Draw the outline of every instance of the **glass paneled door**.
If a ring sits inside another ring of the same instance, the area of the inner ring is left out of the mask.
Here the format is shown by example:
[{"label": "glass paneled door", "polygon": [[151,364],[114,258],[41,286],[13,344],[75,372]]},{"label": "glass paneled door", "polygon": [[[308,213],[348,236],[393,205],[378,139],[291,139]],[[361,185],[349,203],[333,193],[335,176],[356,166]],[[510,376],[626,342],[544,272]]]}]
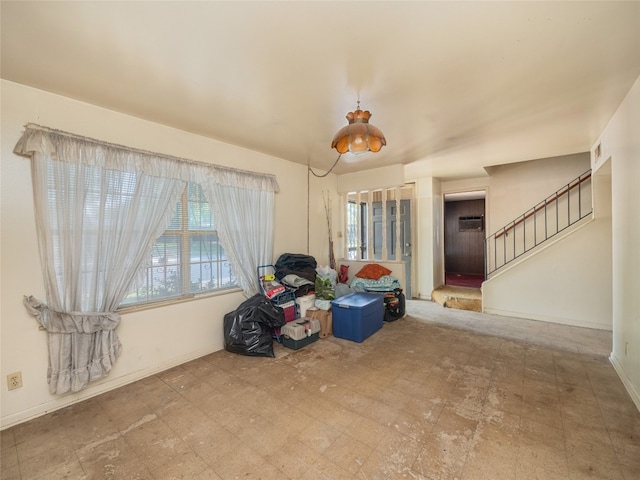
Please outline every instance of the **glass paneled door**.
[{"label": "glass paneled door", "polygon": [[[399,207],[400,211],[398,216],[398,210],[396,202],[386,202],[386,229],[382,228],[383,217],[382,212],[383,206],[383,202],[372,202],[373,240],[373,258],[376,260],[383,260],[383,230],[386,231],[387,260],[398,260],[403,262],[405,266],[405,289],[404,293],[407,298],[411,298],[411,210],[411,201],[408,199],[401,199]],[[400,258],[396,257],[399,251]],[[400,228],[397,234],[397,228]]]}]

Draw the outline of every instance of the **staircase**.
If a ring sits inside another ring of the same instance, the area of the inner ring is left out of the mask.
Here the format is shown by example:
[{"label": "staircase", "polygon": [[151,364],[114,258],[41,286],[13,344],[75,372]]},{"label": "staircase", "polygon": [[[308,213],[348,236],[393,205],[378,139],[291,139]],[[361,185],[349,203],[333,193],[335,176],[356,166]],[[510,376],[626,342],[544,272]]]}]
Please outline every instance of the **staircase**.
[{"label": "staircase", "polygon": [[491,275],[543,243],[559,234],[592,213],[591,170],[588,170],[507,224],[485,239],[485,260],[486,278],[491,279]]}]

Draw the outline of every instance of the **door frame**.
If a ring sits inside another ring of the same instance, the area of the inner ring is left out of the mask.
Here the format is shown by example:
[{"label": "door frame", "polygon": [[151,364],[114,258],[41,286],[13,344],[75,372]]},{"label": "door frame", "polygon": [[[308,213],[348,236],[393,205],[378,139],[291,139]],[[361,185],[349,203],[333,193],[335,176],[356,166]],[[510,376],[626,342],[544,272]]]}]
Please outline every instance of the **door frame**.
[{"label": "door frame", "polygon": [[[441,192],[440,219],[440,223],[439,227],[440,231],[440,267],[439,275],[435,287],[441,286],[445,285],[445,276],[446,272],[445,267],[445,205],[448,196],[450,202],[452,198],[461,199],[484,199],[485,203],[484,208],[484,239],[488,235],[486,230],[489,223],[488,219],[489,203],[488,186],[483,187],[449,190]],[[486,253],[485,251],[484,259],[486,272]],[[485,248],[483,244],[483,249]]]}]

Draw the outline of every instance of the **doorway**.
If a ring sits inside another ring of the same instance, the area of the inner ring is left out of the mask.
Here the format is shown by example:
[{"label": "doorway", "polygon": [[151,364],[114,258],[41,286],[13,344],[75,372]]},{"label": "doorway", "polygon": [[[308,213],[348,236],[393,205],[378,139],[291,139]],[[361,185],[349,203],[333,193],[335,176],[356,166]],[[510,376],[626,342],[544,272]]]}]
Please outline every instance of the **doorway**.
[{"label": "doorway", "polygon": [[459,193],[444,195],[444,257],[445,285],[479,288],[485,279],[485,257],[484,253],[485,223],[485,191],[479,191]]}]

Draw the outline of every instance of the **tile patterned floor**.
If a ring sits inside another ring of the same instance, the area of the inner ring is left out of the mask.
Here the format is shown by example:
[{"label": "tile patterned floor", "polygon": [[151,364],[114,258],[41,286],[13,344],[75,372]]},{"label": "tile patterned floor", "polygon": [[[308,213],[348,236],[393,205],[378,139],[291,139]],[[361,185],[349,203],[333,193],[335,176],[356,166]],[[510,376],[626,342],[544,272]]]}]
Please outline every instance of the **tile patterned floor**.
[{"label": "tile patterned floor", "polygon": [[538,480],[593,479],[630,480],[640,478],[640,415],[608,361],[611,338],[610,333],[447,309],[431,302],[409,301],[408,316],[388,325],[361,344],[331,337],[296,352],[276,346],[276,359],[242,357],[220,351],[84,402],[1,432],[1,479],[245,479],[312,480],[323,479]]}]

